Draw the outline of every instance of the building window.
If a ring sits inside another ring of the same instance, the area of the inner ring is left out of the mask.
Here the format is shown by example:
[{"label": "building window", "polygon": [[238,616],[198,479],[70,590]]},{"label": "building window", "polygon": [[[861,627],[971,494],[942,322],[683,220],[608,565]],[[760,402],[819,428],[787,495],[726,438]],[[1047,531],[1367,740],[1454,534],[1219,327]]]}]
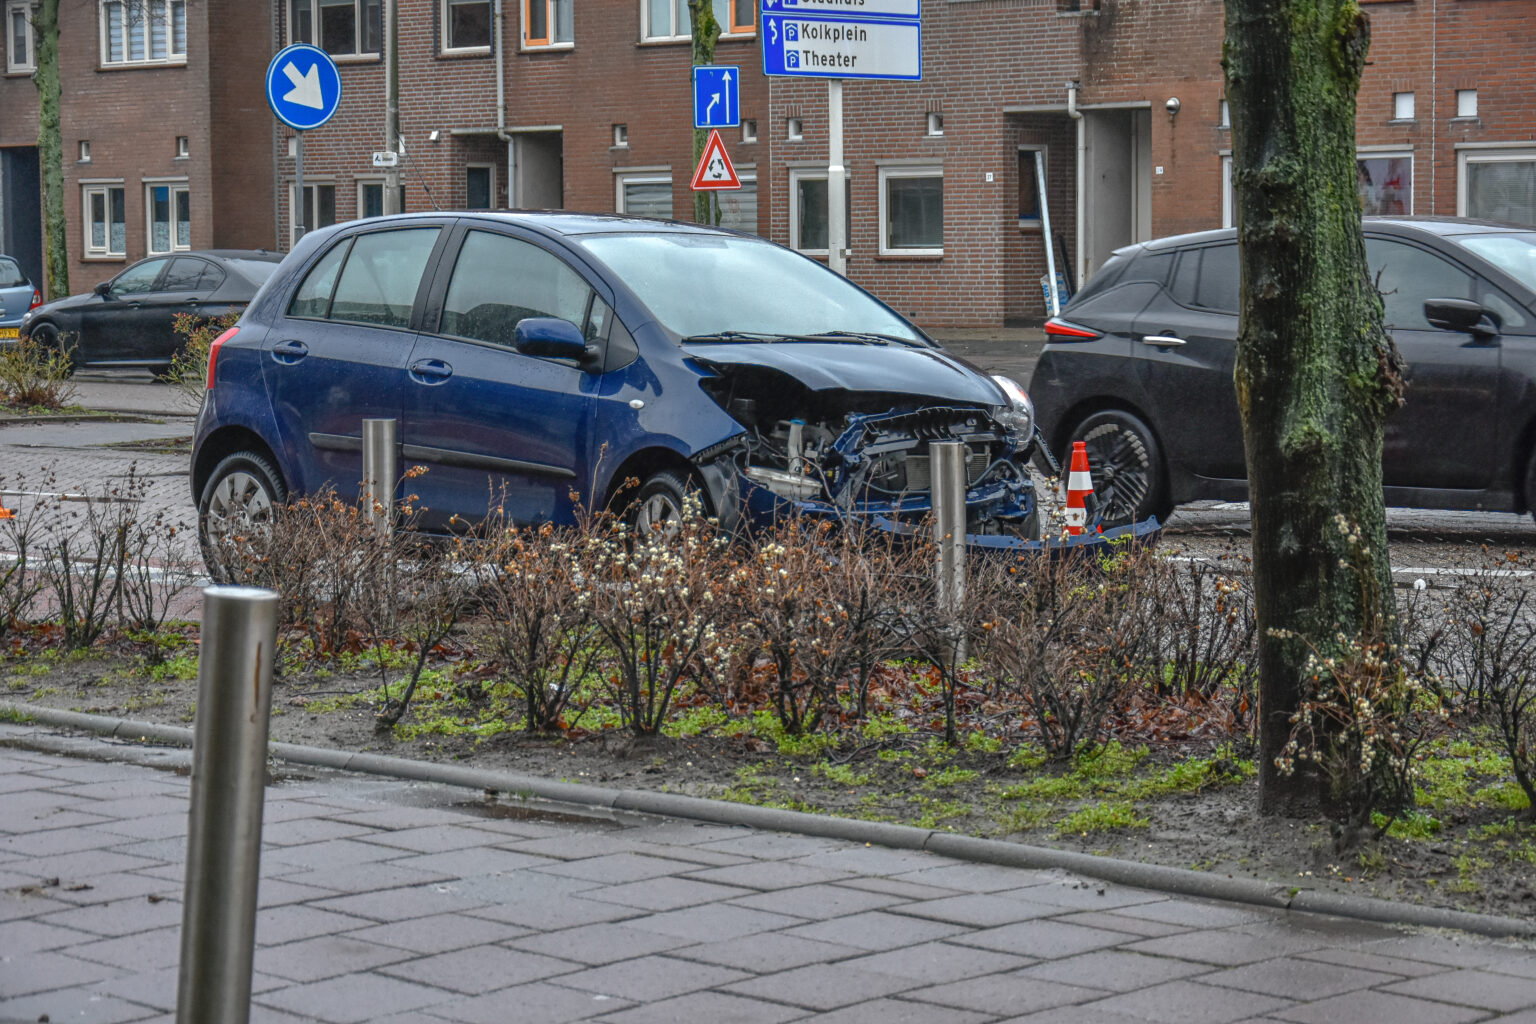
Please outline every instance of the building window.
[{"label": "building window", "polygon": [[942,113],[929,112],[926,118],[926,135],[933,137],[941,137],[944,133],[944,121]]},{"label": "building window", "polygon": [[803,123],[801,118],[788,118],[786,121],[786,141],[803,141]]},{"label": "building window", "polygon": [[628,147],[628,133],[626,124],[614,124],[612,127],[612,145],[616,148],[624,148]]},{"label": "building window", "polygon": [[755,173],[738,169],[738,175],[742,188],[738,190],[718,190],[714,193],[718,202],[720,213],[719,227],[758,234],[757,177]]},{"label": "building window", "polygon": [[1222,228],[1229,228],[1235,225],[1235,201],[1232,180],[1232,157],[1229,153],[1221,156],[1222,202]]},{"label": "building window", "polygon": [[1504,149],[1500,150],[1464,150],[1459,153],[1457,216],[1494,220],[1536,227],[1536,149]]},{"label": "building window", "polygon": [[672,183],[669,173],[646,173],[619,174],[616,179],[616,212],[641,217],[669,219],[673,217],[673,202]]},{"label": "building window", "polygon": [[148,252],[152,255],[191,250],[189,190],[187,184],[151,184],[146,186],[146,201]]},{"label": "building window", "polygon": [[755,0],[713,0],[714,14],[723,34],[752,34],[755,30]]},{"label": "building window", "polygon": [[125,190],[122,185],[91,185],[82,188],[85,235],[85,257],[90,258],[126,257],[126,211]]},{"label": "building window", "polygon": [[359,218],[377,217],[383,215],[384,182],[379,180],[357,182],[357,209]]},{"label": "building window", "polygon": [[468,164],[466,168],[466,209],[486,210],[496,208],[496,178],[494,164]]},{"label": "building window", "polygon": [[755,119],[742,119],[741,128],[741,141],[744,143],[757,143],[757,123]]},{"label": "building window", "polygon": [[100,0],[101,62],[108,66],[184,63],[186,59],[186,0]]},{"label": "building window", "polygon": [[[809,255],[828,255],[828,177],[825,168],[809,170],[791,169],[790,174],[792,209],[790,224],[790,247]],[[845,202],[846,225],[845,239],[851,237],[851,203]],[[845,199],[850,193],[849,176],[845,176],[844,184]]]},{"label": "building window", "polygon": [[1017,167],[1018,193],[1017,197],[1018,219],[1022,225],[1030,225],[1039,226],[1042,221],[1039,188],[1040,184],[1036,161],[1036,153],[1041,152],[1041,163],[1045,164],[1044,147],[1035,146],[1025,147],[1020,146],[1017,155]]},{"label": "building window", "polygon": [[31,0],[13,0],[5,5],[5,23],[7,59],[7,73],[27,73],[35,70],[35,43],[31,18]]},{"label": "building window", "polygon": [[1221,99],[1219,102],[1219,118],[1218,127],[1222,129],[1230,129],[1231,124],[1230,115],[1230,107],[1227,100]]},{"label": "building window", "polygon": [[289,41],[315,44],[332,56],[375,55],[380,52],[382,33],[382,0],[289,0]]},{"label": "building window", "polygon": [[529,48],[568,45],[574,43],[574,0],[523,0],[523,46]]},{"label": "building window", "polygon": [[1478,118],[1478,94],[1476,89],[1462,89],[1456,91],[1456,118]]},{"label": "building window", "polygon": [[293,185],[289,188],[291,244],[296,243],[305,232],[336,224],[336,190],[333,184],[304,185],[302,209],[306,220],[301,227],[298,217],[300,210],[295,206]]},{"label": "building window", "polygon": [[642,39],[649,41],[671,41],[691,38],[691,26],[687,0],[642,0]]},{"label": "building window", "polygon": [[177,136],[175,139],[176,158],[181,159],[189,158],[190,153],[189,136]]},{"label": "building window", "polygon": [[1357,182],[1363,215],[1407,215],[1413,213],[1413,162],[1411,153],[1373,153],[1357,157]]},{"label": "building window", "polygon": [[87,163],[91,162],[91,144],[89,140],[80,140],[78,144],[78,162],[83,163]]},{"label": "building window", "polygon": [[440,21],[443,32],[442,50],[446,52],[465,51],[489,51],[492,41],[492,14],[490,0],[441,0]]},{"label": "building window", "polygon": [[880,254],[885,255],[943,255],[943,184],[942,169],[938,167],[888,167],[880,169]]},{"label": "building window", "polygon": [[1393,121],[1406,121],[1415,119],[1415,92],[1395,92],[1393,96]]}]

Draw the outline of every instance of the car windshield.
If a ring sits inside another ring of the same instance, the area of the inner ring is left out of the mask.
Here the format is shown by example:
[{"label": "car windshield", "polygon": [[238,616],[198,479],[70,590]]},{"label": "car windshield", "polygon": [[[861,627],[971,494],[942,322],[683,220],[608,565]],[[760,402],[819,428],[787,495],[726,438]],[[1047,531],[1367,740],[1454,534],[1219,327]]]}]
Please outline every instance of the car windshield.
[{"label": "car windshield", "polygon": [[259,285],[264,282],[275,273],[280,263],[271,261],[240,259],[226,259],[225,264],[248,280]]},{"label": "car windshield", "polygon": [[681,232],[603,234],[582,239],[585,248],[617,274],[667,329],[685,338],[727,335],[719,340],[772,340],[756,336],[863,335],[878,335],[913,344],[925,344],[921,334],[910,324],[840,276],[789,250],[752,237]]},{"label": "car windshield", "polygon": [[27,284],[27,279],[20,271],[18,265],[12,260],[5,258],[0,258],[0,287],[15,287]]},{"label": "car windshield", "polygon": [[1455,239],[1463,246],[1490,262],[1532,291],[1536,293],[1536,232],[1511,232],[1507,233],[1459,236]]}]

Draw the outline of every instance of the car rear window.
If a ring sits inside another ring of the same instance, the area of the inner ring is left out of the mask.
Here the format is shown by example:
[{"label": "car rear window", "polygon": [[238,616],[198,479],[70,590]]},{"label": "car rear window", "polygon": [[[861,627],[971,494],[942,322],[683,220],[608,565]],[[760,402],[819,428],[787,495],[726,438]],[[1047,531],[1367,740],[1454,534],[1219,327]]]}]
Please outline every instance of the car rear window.
[{"label": "car rear window", "polygon": [[251,260],[243,259],[225,259],[225,265],[231,270],[250,281],[258,285],[263,283],[274,274],[280,265],[280,261]]},{"label": "car rear window", "polygon": [[26,278],[21,272],[18,265],[11,259],[0,259],[0,287],[13,287],[22,286],[28,283]]}]

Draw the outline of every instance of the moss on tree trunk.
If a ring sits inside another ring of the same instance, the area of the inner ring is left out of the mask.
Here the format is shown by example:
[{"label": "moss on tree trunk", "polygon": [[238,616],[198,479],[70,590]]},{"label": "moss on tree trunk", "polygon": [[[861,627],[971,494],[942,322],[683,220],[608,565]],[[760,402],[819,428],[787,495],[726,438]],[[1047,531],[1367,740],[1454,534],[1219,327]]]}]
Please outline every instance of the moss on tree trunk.
[{"label": "moss on tree trunk", "polygon": [[38,122],[38,139],[44,231],[45,289],[50,299],[69,294],[69,264],[67,252],[67,224],[64,211],[62,146],[60,124],[61,91],[58,58],[59,25],[58,18],[59,0],[42,0],[32,15],[35,44],[35,64],[34,83],[39,95]]},{"label": "moss on tree trunk", "polygon": [[[1393,608],[1386,544],[1381,471],[1383,423],[1402,395],[1401,361],[1382,325],[1381,301],[1368,275],[1356,182],[1355,99],[1369,43],[1369,22],[1355,0],[1227,0],[1224,63],[1232,126],[1233,170],[1243,294],[1234,379],[1243,422],[1252,511],[1254,572],[1259,631],[1260,812],[1302,814],[1328,803],[1325,780],[1301,766],[1291,775],[1281,774],[1275,763],[1289,737],[1311,643],[1326,655],[1342,635],[1361,632],[1368,607]],[[1335,519],[1340,515],[1355,524],[1372,557],[1361,572],[1342,563],[1351,553]]]},{"label": "moss on tree trunk", "polygon": [[[688,0],[692,35],[692,64],[696,66],[713,65],[716,43],[723,32],[714,14],[712,0]],[[711,208],[711,191],[694,192],[694,215],[696,223],[717,224],[717,219]],[[693,133],[693,163],[696,168],[701,159],[708,138],[709,130],[694,128]]]}]

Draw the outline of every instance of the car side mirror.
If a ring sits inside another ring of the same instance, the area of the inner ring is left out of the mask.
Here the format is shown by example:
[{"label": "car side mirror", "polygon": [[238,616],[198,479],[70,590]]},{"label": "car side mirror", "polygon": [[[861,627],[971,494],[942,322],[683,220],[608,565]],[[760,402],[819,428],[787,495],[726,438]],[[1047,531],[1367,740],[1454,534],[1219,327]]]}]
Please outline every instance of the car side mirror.
[{"label": "car side mirror", "polygon": [[1424,307],[1425,318],[1433,327],[1457,333],[1469,333],[1481,338],[1496,337],[1499,333],[1498,325],[1481,304],[1471,300],[1447,298],[1425,300]]},{"label": "car side mirror", "polygon": [[516,323],[514,334],[514,345],[518,352],[530,356],[574,359],[582,362],[587,355],[588,346],[580,329],[568,321],[551,317],[527,317]]},{"label": "car side mirror", "polygon": [[98,282],[93,289],[94,294],[105,297],[109,294],[112,284],[111,280]]}]

